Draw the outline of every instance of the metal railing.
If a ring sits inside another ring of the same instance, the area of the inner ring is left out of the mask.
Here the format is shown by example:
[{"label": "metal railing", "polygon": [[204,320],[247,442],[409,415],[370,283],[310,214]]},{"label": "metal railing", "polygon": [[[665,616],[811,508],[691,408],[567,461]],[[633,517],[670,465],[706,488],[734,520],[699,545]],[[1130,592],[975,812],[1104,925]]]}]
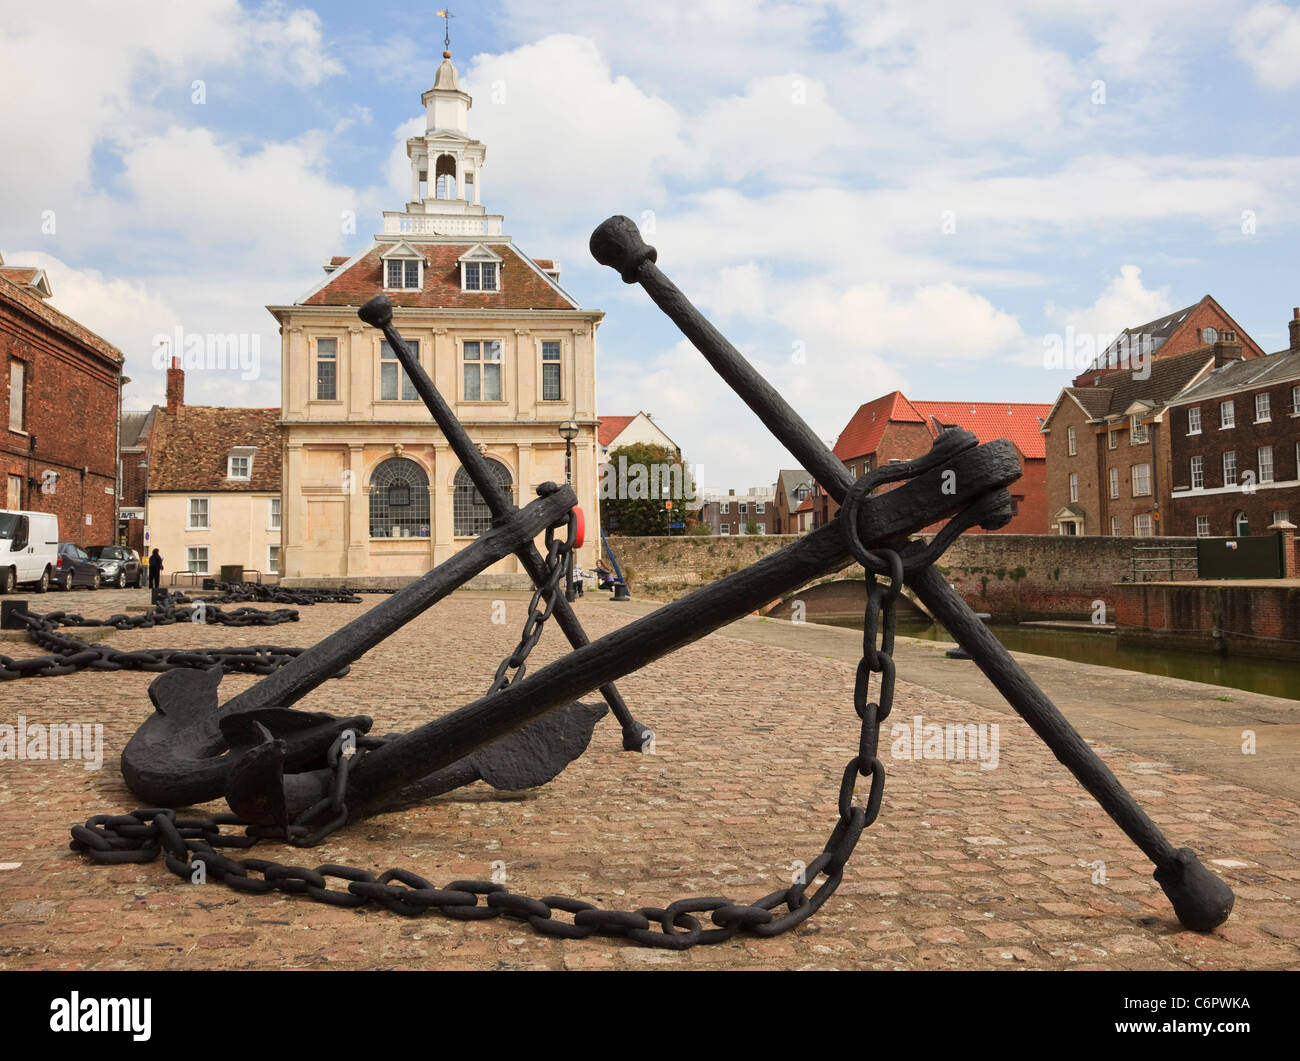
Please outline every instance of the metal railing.
[{"label": "metal railing", "polygon": [[1197,580],[1198,576],[1197,546],[1193,545],[1144,545],[1133,547],[1131,555],[1132,582]]}]

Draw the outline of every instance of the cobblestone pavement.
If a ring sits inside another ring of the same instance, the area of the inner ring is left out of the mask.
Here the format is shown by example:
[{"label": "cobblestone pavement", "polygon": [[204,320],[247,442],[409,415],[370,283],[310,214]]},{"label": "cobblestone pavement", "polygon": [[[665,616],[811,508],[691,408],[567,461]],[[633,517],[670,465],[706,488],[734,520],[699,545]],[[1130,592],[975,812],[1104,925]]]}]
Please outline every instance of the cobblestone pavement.
[{"label": "cobblestone pavement", "polygon": [[[1300,967],[1300,816],[1294,802],[1101,745],[1097,750],[1176,844],[1192,846],[1237,892],[1236,910],[1226,925],[1209,936],[1181,930],[1145,859],[1012,711],[980,707],[900,681],[892,722],[997,724],[999,764],[885,758],[889,774],[881,818],[863,837],[838,894],[800,929],[776,939],[741,938],[679,954],[612,940],[556,941],[503,918],[475,924],[332,908],[287,895],[239,896],[219,885],[187,886],[157,864],[100,867],[67,850],[68,827],[93,813],[138,807],[121,781],[117,760],[123,745],[149,710],[147,673],[89,673],[0,684],[0,723],[102,722],[104,768],[88,771],[81,762],[0,761],[0,968],[264,968],[612,969],[635,968],[1032,968],[1219,969]],[[856,746],[851,664],[777,647],[757,647],[719,633],[619,682],[637,717],[658,733],[654,754],[623,753],[617,724],[602,721],[588,753],[548,787],[505,798],[482,784],[352,826],[309,853],[263,844],[251,854],[286,862],[408,868],[435,882],[488,877],[499,859],[512,889],[536,896],[559,893],[623,909],[660,905],[682,896],[723,894],[749,902],[789,880],[795,860],[812,861],[834,821],[837,779]],[[491,597],[465,594],[438,605],[304,703],[312,709],[373,715],[376,733],[408,728],[478,697],[519,632],[525,602],[507,594],[506,625],[493,625]],[[118,647],[308,645],[383,598],[367,597],[364,604],[303,607],[301,622],[267,629],[177,626],[106,635]],[[97,617],[148,602],[146,593],[106,591],[29,597],[35,611],[66,609]],[[576,605],[593,637],[627,621],[627,612],[590,598]],[[533,658],[555,659],[567,645],[551,628]],[[223,700],[255,679],[228,675]],[[29,656],[33,646],[7,639],[0,651]]]}]

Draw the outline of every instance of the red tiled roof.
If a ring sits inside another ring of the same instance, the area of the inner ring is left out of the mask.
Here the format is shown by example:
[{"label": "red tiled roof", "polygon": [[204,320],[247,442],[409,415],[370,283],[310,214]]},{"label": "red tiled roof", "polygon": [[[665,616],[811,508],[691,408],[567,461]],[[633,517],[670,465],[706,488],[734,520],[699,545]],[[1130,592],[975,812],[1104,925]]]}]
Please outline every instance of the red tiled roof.
[{"label": "red tiled roof", "polygon": [[1040,431],[1040,418],[1046,418],[1053,405],[1034,403],[945,402],[909,400],[900,391],[894,391],[859,407],[837,441],[833,453],[842,460],[850,460],[876,452],[887,424],[891,422],[925,423],[933,437],[946,427],[961,427],[974,433],[982,443],[1006,437],[1015,443],[1027,459],[1045,459],[1045,440]]},{"label": "red tiled roof", "polygon": [[598,439],[601,446],[609,446],[626,427],[638,414],[627,416],[608,416],[600,417],[601,421],[598,431]]},{"label": "red tiled roof", "polygon": [[860,406],[841,434],[832,450],[842,461],[866,455],[876,451],[886,426],[890,422],[925,422],[925,417],[897,390]]},{"label": "red tiled roof", "polygon": [[808,495],[795,511],[798,512],[811,511],[813,507],[813,500],[812,495]]},{"label": "red tiled roof", "polygon": [[309,306],[360,305],[379,293],[388,294],[395,306],[464,309],[573,309],[573,305],[511,246],[497,243],[487,245],[503,258],[501,292],[468,292],[462,290],[458,260],[476,244],[424,244],[407,241],[426,259],[423,288],[418,291],[384,291],[382,254],[392,247],[391,243],[375,244],[358,262],[346,269],[336,269],[322,287],[302,303]]},{"label": "red tiled roof", "polygon": [[34,279],[38,272],[37,268],[27,267],[0,267],[0,275],[19,286],[27,285]]},{"label": "red tiled roof", "polygon": [[[199,490],[216,492],[279,491],[281,478],[281,441],[278,425],[281,410],[235,407],[182,406],[176,415],[162,414],[157,416],[151,446],[149,489],[153,491],[180,491]],[[233,447],[255,445],[250,481],[232,481],[227,478],[227,459]]]},{"label": "red tiled roof", "polygon": [[119,350],[72,318],[56,309],[46,301],[36,297],[0,275],[0,300],[17,306],[46,324],[79,342],[85,347],[105,358],[112,364],[114,371],[120,371],[124,358]]},{"label": "red tiled roof", "polygon": [[[936,419],[941,427],[961,427],[975,434],[982,444],[1004,437],[1016,444],[1026,459],[1045,459],[1045,438],[1040,431],[1041,421],[1046,418],[1052,407],[1049,403],[950,402],[912,401],[912,405],[926,417]],[[930,425],[933,431],[935,425],[932,419]]]}]

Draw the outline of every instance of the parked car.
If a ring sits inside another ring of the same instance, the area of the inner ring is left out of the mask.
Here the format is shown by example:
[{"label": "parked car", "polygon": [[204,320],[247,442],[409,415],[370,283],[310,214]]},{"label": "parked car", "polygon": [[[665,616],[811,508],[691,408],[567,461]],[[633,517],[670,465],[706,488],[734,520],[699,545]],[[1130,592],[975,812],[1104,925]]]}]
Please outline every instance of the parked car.
[{"label": "parked car", "polygon": [[38,592],[44,593],[54,579],[58,556],[58,517],[51,513],[5,510],[0,512],[0,593],[12,592],[17,585],[29,584]]},{"label": "parked car", "polygon": [[142,589],[146,582],[146,572],[138,553],[127,547],[115,545],[88,546],[84,552],[100,567],[103,574],[103,581],[107,585],[125,588],[129,585]]},{"label": "parked car", "polygon": [[100,568],[76,543],[65,542],[59,544],[56,568],[53,575],[54,582],[63,590],[70,590],[80,586],[94,590],[98,590],[104,579]]}]

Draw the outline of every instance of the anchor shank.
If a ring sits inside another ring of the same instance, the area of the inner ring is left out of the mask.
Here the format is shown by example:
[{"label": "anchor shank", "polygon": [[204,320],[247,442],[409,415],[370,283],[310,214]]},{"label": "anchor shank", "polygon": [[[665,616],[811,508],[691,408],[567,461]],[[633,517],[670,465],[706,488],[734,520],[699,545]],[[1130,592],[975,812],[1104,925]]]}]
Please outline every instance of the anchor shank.
[{"label": "anchor shank", "polygon": [[[1185,926],[1208,929],[1224,921],[1232,905],[1232,893],[1224,883],[1200,865],[1191,849],[1175,849],[1094,752],[963,601],[929,565],[907,579],[913,589],[1053,752],[1157,867],[1156,876]],[[633,220],[615,215],[596,227],[589,244],[595,259],[617,270],[626,283],[639,283],[736,392],[836,501],[841,503],[854,481],[843,464],[783,399],[656,266],[657,252],[643,241]]]}]

